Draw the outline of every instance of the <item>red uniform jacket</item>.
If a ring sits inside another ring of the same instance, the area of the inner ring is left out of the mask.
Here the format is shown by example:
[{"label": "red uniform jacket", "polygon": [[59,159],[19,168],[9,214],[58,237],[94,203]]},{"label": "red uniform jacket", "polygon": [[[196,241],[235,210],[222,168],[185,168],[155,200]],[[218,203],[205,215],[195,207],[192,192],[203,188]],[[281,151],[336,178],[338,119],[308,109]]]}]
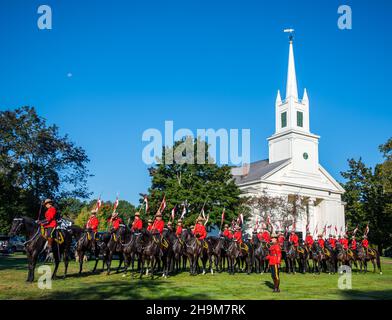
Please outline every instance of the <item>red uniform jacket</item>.
[{"label": "red uniform jacket", "polygon": [[309,246],[312,246],[314,244],[314,240],[312,236],[311,235],[307,235],[309,236],[306,236],[305,240],[305,244]]},{"label": "red uniform jacket", "polygon": [[366,239],[365,239],[362,241],[362,245],[364,248],[368,248],[369,246],[369,241]]},{"label": "red uniform jacket", "polygon": [[269,259],[269,264],[270,266],[279,265],[281,262],[281,249],[279,245],[277,244],[273,245],[269,248],[269,254],[267,257],[268,261]]},{"label": "red uniform jacket", "polygon": [[176,230],[176,235],[179,236],[182,234],[182,226],[178,226]]},{"label": "red uniform jacket", "polygon": [[266,232],[263,232],[261,236],[262,240],[268,243],[270,243],[270,235],[269,233],[265,231]]},{"label": "red uniform jacket", "polygon": [[207,233],[204,225],[198,224],[197,224],[193,232],[194,235],[198,236],[199,241],[200,240],[204,240],[207,237]]},{"label": "red uniform jacket", "polygon": [[159,220],[155,220],[151,229],[151,231],[157,231],[162,235],[163,230],[164,228],[165,222],[163,220],[157,221]]},{"label": "red uniform jacket", "polygon": [[348,239],[342,239],[341,243],[343,247],[343,248],[347,250],[349,245],[349,243]]},{"label": "red uniform jacket", "polygon": [[148,225],[147,230],[147,231],[151,231],[153,226],[152,225]]},{"label": "red uniform jacket", "polygon": [[357,243],[355,239],[354,238],[351,242],[351,248],[352,250],[356,250],[357,248]]},{"label": "red uniform jacket", "polygon": [[237,242],[242,243],[242,232],[240,231],[236,231],[233,236],[233,237]]},{"label": "red uniform jacket", "polygon": [[279,236],[278,238],[278,242],[281,247],[283,247],[285,239],[285,237],[283,236]]},{"label": "red uniform jacket", "polygon": [[45,229],[46,228],[54,228],[57,226],[57,222],[55,218],[56,216],[56,208],[52,206],[45,212],[45,218],[47,221],[47,223],[43,225]]},{"label": "red uniform jacket", "polygon": [[320,247],[324,249],[325,245],[325,243],[324,239],[318,239],[318,243]]},{"label": "red uniform jacket", "polygon": [[89,220],[87,222],[86,227],[87,229],[91,229],[96,233],[98,231],[99,221],[97,217],[95,216],[90,216]]},{"label": "red uniform jacket", "polygon": [[228,239],[232,239],[233,238],[233,234],[229,231],[231,230],[226,229],[228,230],[224,230],[223,235],[224,236],[228,238]]},{"label": "red uniform jacket", "polygon": [[131,230],[136,231],[140,231],[143,227],[143,221],[139,218],[140,219],[135,219],[133,223],[132,222],[132,226]]},{"label": "red uniform jacket", "polygon": [[299,239],[297,235],[295,233],[294,235],[290,235],[289,241],[293,243],[294,243],[295,248],[296,247],[299,246]]},{"label": "red uniform jacket", "polygon": [[122,225],[122,219],[118,217],[113,219],[110,218],[109,221],[110,225],[115,229],[113,230],[117,230],[119,227],[121,223]]},{"label": "red uniform jacket", "polygon": [[332,238],[330,238],[329,237],[328,242],[333,249],[337,248],[336,247],[336,239]]}]

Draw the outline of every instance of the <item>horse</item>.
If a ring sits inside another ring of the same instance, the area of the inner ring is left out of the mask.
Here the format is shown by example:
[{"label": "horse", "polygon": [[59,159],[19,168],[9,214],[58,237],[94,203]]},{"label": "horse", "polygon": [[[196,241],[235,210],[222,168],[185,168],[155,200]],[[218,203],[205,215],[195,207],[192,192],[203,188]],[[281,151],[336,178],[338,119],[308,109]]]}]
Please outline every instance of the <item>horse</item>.
[{"label": "horse", "polygon": [[296,248],[297,254],[297,260],[298,264],[299,272],[304,273],[306,273],[307,269],[308,252],[307,247],[302,244],[298,244],[300,245]]},{"label": "horse", "polygon": [[173,240],[172,244],[173,256],[174,268],[174,272],[177,273],[180,271],[181,267],[181,258],[183,258],[183,263],[184,269],[185,271],[186,261],[186,257],[184,253],[185,251],[185,243],[181,238],[181,236],[176,236]]},{"label": "horse", "polygon": [[296,249],[293,244],[289,241],[285,240],[284,243],[284,248],[286,259],[286,272],[290,274],[291,273],[295,274],[296,272],[296,262],[298,255],[298,253]]},{"label": "horse", "polygon": [[161,258],[163,265],[163,272],[162,277],[167,278],[172,270],[172,267],[174,263],[174,259],[173,244],[174,242],[177,238],[174,231],[170,229],[164,228],[161,239]]},{"label": "horse", "polygon": [[116,273],[120,273],[119,272],[124,259],[123,254],[123,247],[125,243],[129,242],[130,238],[130,230],[125,224],[120,224],[119,228],[111,233],[109,240],[107,241],[108,237],[107,235],[103,237],[103,243],[102,247],[103,255],[103,263],[107,268],[107,275],[110,275],[111,271],[111,265],[114,254],[117,254],[119,258],[119,265],[117,269]]},{"label": "horse", "polygon": [[324,250],[321,248],[317,242],[314,242],[309,252],[309,256],[308,256],[312,261],[313,263],[312,268],[312,272],[315,273],[320,274],[323,268],[323,261],[325,258]]},{"label": "horse", "polygon": [[[24,216],[15,218],[14,217],[9,235],[12,236],[22,234],[26,236],[25,248],[28,261],[28,273],[27,282],[33,282],[35,269],[39,255],[45,250],[47,239],[42,234],[40,225],[31,218]],[[65,264],[64,279],[67,274],[69,260],[68,259],[68,254],[70,250],[72,240],[72,236],[70,232],[66,230],[56,230],[55,233],[56,237],[53,242],[52,249],[55,267],[52,275],[52,279],[56,279],[56,275],[61,258],[63,255],[64,266]]]},{"label": "horse", "polygon": [[215,242],[216,241],[212,240],[214,238],[207,238],[204,240],[198,240],[202,242],[202,248],[200,256],[200,258],[202,262],[202,269],[203,269],[202,273],[203,275],[206,274],[207,264],[207,260],[209,263],[209,267],[211,274],[213,274],[212,259],[213,254],[212,253],[212,248],[210,244],[211,242]]},{"label": "horse", "polygon": [[229,275],[234,275],[235,273],[235,267],[237,264],[237,260],[241,252],[236,240],[231,239],[229,242],[229,244],[226,252],[228,264],[228,269]]},{"label": "horse", "polygon": [[[336,265],[337,270],[338,270],[344,265],[348,265],[348,256],[346,251],[341,243],[337,242],[336,245],[335,253]],[[341,274],[343,274],[343,271],[340,271]]]},{"label": "horse", "polygon": [[221,262],[224,251],[224,247],[225,239],[224,237],[218,237],[220,238],[214,237],[209,237],[208,239],[207,237],[208,249],[209,247],[208,253],[210,260],[211,273],[213,274],[214,272],[212,266],[211,268],[212,258],[214,258],[215,267],[218,272],[220,271]]},{"label": "horse", "polygon": [[252,237],[253,247],[254,245],[253,256],[254,266],[256,273],[259,273],[264,274],[268,269],[268,262],[267,257],[269,252],[266,243],[262,241],[257,237],[257,233],[253,233]]},{"label": "horse", "polygon": [[144,266],[147,262],[146,271],[147,276],[149,272],[149,267],[151,267],[151,278],[154,279],[154,273],[156,265],[157,265],[162,253],[161,250],[161,237],[159,233],[152,234],[149,232],[144,232],[144,245],[142,246],[142,250],[140,256],[140,279],[142,278],[144,271]]},{"label": "horse", "polygon": [[336,272],[336,257],[335,252],[328,242],[326,240],[324,247],[324,255],[325,271],[329,273],[330,274],[335,274]]},{"label": "horse", "polygon": [[99,260],[100,247],[98,244],[98,239],[96,239],[96,235],[93,231],[89,230],[86,230],[79,239],[76,244],[76,251],[79,263],[79,275],[83,273],[82,272],[84,257],[87,252],[91,252],[94,256],[95,260],[95,264],[92,272],[95,273]]},{"label": "horse", "polygon": [[184,229],[182,233],[182,238],[185,243],[185,251],[190,264],[190,275],[197,275],[198,260],[202,250],[202,246],[201,241],[197,239],[189,229]]},{"label": "horse", "polygon": [[382,275],[380,256],[379,252],[375,249],[371,248],[364,248],[361,243],[357,243],[358,252],[363,250],[363,254],[361,258],[364,268],[365,274],[367,271],[367,261],[371,261],[373,265],[373,273],[376,273],[376,265],[378,269],[380,274]]}]

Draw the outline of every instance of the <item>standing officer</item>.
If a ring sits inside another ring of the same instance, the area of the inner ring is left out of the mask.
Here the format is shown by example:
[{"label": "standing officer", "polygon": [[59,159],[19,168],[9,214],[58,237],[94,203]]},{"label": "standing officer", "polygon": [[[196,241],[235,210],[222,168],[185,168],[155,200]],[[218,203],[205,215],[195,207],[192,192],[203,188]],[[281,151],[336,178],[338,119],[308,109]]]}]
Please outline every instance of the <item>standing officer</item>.
[{"label": "standing officer", "polygon": [[267,258],[269,261],[269,265],[271,273],[271,276],[273,280],[274,284],[274,288],[273,292],[275,293],[280,292],[279,288],[280,284],[279,267],[281,262],[281,249],[277,242],[277,237],[274,233],[271,237],[271,246],[269,249],[269,256],[268,254]]}]

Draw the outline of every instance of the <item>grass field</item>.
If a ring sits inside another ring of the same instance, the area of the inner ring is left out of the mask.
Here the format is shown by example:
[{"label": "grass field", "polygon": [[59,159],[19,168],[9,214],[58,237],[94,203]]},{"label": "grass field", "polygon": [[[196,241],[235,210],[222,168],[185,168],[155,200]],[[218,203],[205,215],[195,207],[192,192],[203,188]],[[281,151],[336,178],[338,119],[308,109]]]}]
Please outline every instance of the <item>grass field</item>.
[{"label": "grass field", "polygon": [[[361,274],[353,273],[352,284],[352,290],[344,291],[338,289],[338,275],[326,275],[299,274],[293,275],[281,274],[281,294],[273,294],[271,288],[271,279],[269,274],[261,275],[238,274],[231,276],[225,273],[213,275],[209,274],[192,277],[186,272],[166,279],[157,278],[153,280],[149,278],[140,279],[132,279],[130,275],[124,278],[121,273],[108,276],[104,273],[94,275],[88,272],[92,269],[92,262],[88,263],[82,276],[77,276],[77,266],[75,262],[70,263],[68,278],[64,280],[60,279],[53,282],[52,290],[42,290],[38,288],[37,283],[29,284],[25,282],[27,275],[27,263],[25,257],[20,254],[10,256],[0,256],[0,299],[92,299],[156,299],[160,300],[201,299],[237,300],[246,299],[254,300],[265,299],[329,299],[333,300],[352,299],[392,299],[392,259],[382,259],[383,275],[376,273]],[[61,277],[63,270],[62,264],[58,272]],[[113,263],[117,267],[117,260]],[[40,276],[36,272],[36,279]]]}]

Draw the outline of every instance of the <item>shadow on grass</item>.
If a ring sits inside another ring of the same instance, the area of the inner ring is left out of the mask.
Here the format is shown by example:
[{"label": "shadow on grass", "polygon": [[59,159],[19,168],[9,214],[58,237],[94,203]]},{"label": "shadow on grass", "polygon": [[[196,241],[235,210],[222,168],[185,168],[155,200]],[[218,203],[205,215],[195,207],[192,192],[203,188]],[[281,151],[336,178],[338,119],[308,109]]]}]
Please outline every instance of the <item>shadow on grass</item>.
[{"label": "shadow on grass", "polygon": [[265,281],[264,283],[268,288],[273,289],[274,289],[274,286],[272,282],[270,281]]},{"label": "shadow on grass", "polygon": [[373,291],[357,290],[345,290],[340,292],[340,293],[345,299],[352,300],[392,300],[392,289],[388,290]]},{"label": "shadow on grass", "polygon": [[27,272],[27,260],[26,255],[22,256],[20,254],[16,255],[1,255],[0,258],[0,271],[5,270],[26,270]]},{"label": "shadow on grass", "polygon": [[211,298],[209,296],[201,293],[188,293],[183,291],[167,293],[167,283],[163,281],[152,280],[148,281],[144,280],[142,281],[130,282],[122,283],[118,281],[108,281],[98,284],[89,284],[72,291],[62,292],[54,292],[45,297],[45,299],[54,300],[90,300],[97,299],[101,300],[105,299],[116,299],[123,300],[127,299],[132,300],[147,300],[151,299],[168,300],[206,300]]}]

